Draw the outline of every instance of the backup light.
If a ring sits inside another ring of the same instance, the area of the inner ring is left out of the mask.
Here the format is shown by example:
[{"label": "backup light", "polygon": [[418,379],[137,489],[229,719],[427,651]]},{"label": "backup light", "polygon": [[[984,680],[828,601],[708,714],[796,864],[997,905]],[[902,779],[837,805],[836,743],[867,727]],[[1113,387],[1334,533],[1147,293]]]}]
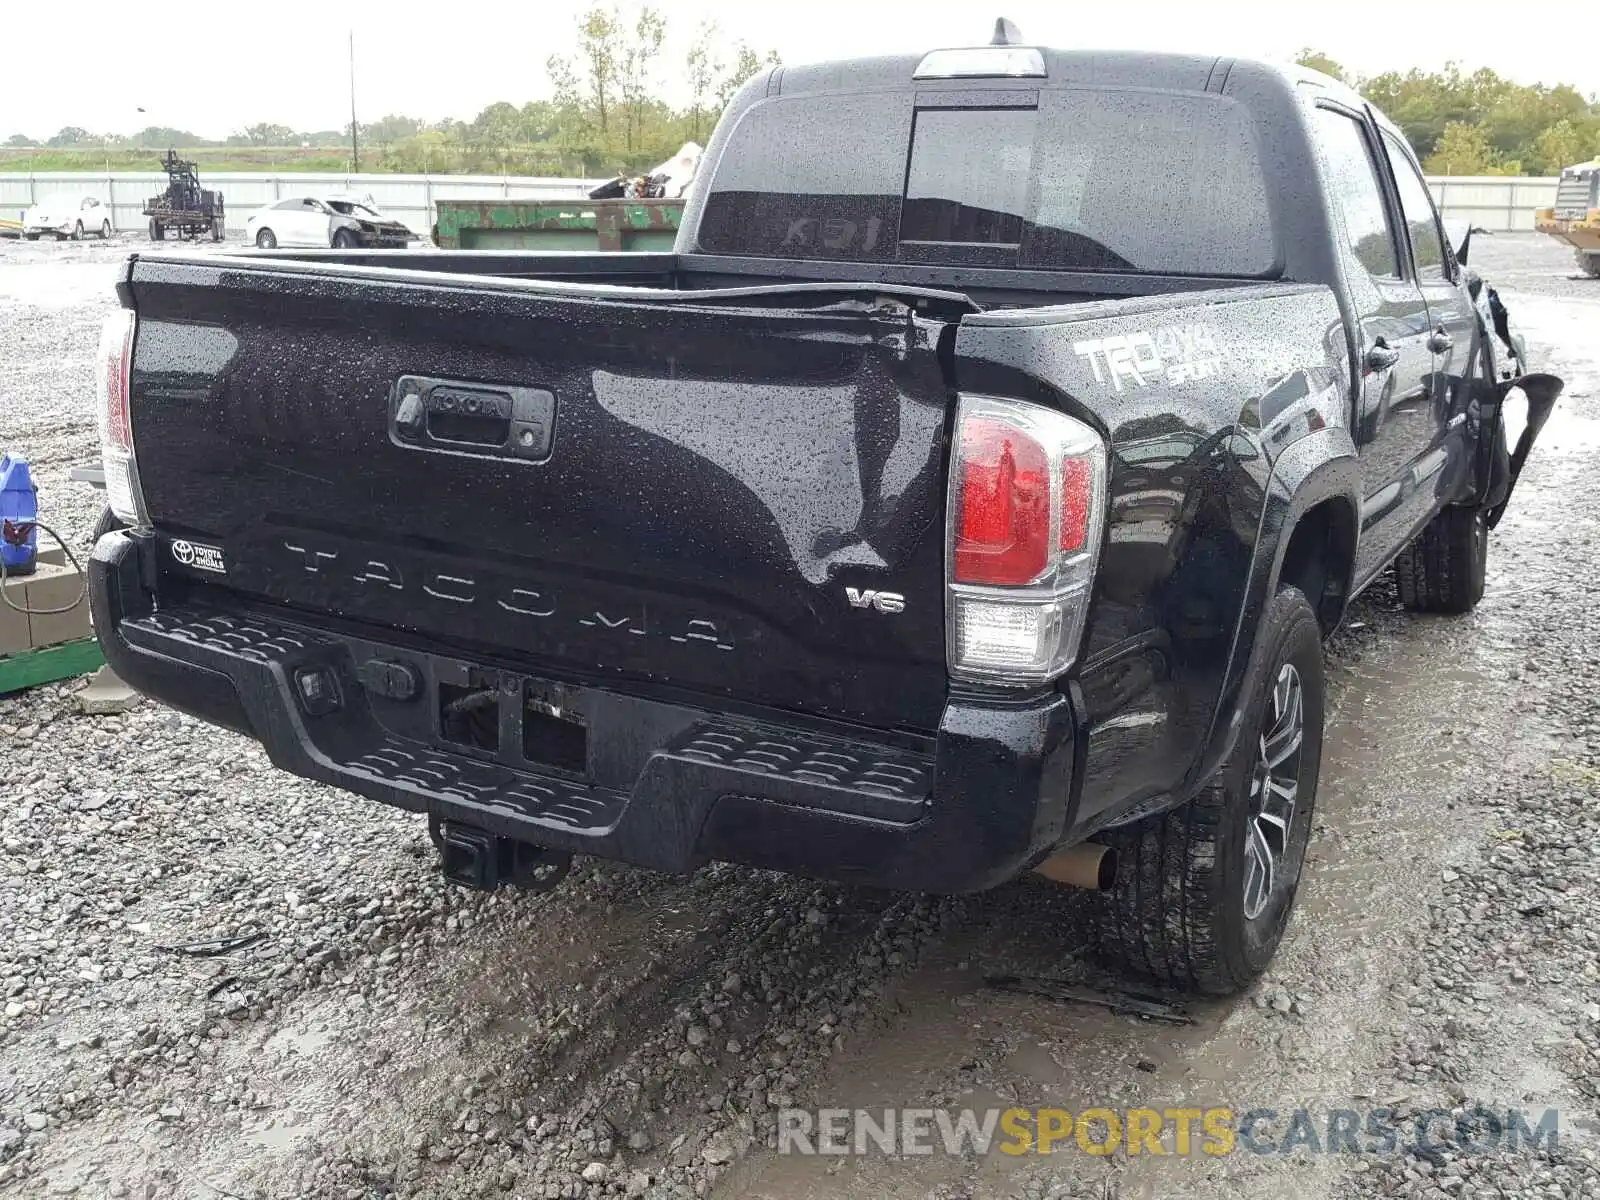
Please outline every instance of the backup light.
[{"label": "backup light", "polygon": [[1031,676],[1042,670],[1059,655],[1063,626],[1060,605],[1033,603],[1011,603],[958,593],[953,631],[958,659],[975,672],[979,663],[991,673]]},{"label": "backup light", "polygon": [[991,397],[963,396],[959,405],[948,502],[948,660],[953,676],[1020,685],[1050,681],[1073,663],[1081,641],[1104,522],[1107,453],[1100,435],[1084,423],[1040,405]]}]

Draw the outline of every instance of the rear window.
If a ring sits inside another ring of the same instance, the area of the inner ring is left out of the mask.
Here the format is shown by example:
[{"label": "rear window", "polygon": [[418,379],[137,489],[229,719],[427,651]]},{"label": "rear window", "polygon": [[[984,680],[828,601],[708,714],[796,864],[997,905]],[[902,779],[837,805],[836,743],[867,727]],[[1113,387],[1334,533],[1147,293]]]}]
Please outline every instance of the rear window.
[{"label": "rear window", "polygon": [[749,110],[736,126],[712,183],[699,230],[704,252],[779,258],[920,262],[1088,271],[1253,276],[1271,274],[1278,260],[1252,122],[1243,108],[1222,96],[1103,89],[1074,89],[1033,93],[978,93],[887,94],[776,99]]}]

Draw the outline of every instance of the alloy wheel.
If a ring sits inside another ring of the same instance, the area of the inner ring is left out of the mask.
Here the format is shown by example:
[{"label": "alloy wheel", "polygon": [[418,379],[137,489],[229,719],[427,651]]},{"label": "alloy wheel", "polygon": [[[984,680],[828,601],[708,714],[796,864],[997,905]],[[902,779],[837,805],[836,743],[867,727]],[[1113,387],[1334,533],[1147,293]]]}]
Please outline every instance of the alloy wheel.
[{"label": "alloy wheel", "polygon": [[1246,920],[1257,920],[1268,908],[1284,879],[1298,794],[1304,726],[1304,695],[1300,674],[1292,663],[1284,663],[1278,672],[1262,722],[1258,756],[1252,771],[1245,846],[1244,913]]}]

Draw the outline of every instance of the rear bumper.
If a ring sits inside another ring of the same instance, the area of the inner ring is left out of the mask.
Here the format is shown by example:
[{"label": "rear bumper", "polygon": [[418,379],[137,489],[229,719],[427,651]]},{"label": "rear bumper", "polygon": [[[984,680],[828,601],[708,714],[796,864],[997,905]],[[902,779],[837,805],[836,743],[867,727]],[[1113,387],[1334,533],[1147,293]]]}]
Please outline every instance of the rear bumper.
[{"label": "rear bumper", "polygon": [[[952,698],[935,737],[891,742],[766,718],[754,719],[595,688],[557,685],[586,718],[588,770],[575,774],[544,768],[523,758],[520,734],[506,724],[515,704],[502,706],[500,752],[462,749],[439,739],[431,688],[438,682],[491,672],[511,696],[536,683],[517,674],[302,624],[285,613],[250,610],[218,594],[154,608],[154,561],[137,536],[115,533],[100,539],[90,562],[90,592],[98,635],[108,664],[130,685],[185,712],[257,738],[279,768],[375,799],[549,847],[681,872],[715,859],[851,883],[939,892],[977,891],[1010,880],[1064,840],[1076,810],[1079,732],[1068,697],[1053,693],[1020,703]],[[402,703],[364,690],[356,672],[374,657],[408,662],[424,683],[420,699]],[[297,672],[321,668],[338,684],[339,708],[319,715],[308,714],[294,683]]]}]

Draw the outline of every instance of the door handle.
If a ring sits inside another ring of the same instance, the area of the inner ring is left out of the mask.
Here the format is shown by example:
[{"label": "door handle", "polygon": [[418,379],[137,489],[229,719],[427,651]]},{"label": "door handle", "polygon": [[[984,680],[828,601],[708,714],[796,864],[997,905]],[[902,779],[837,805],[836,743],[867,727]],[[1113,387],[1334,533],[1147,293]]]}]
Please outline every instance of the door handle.
[{"label": "door handle", "polygon": [[1430,334],[1426,345],[1431,353],[1443,353],[1451,349],[1453,345],[1453,339],[1446,329],[1439,327]]},{"label": "door handle", "polygon": [[1400,351],[1389,346],[1380,336],[1367,351],[1364,357],[1365,366],[1369,372],[1380,372],[1394,367],[1400,360]]}]

